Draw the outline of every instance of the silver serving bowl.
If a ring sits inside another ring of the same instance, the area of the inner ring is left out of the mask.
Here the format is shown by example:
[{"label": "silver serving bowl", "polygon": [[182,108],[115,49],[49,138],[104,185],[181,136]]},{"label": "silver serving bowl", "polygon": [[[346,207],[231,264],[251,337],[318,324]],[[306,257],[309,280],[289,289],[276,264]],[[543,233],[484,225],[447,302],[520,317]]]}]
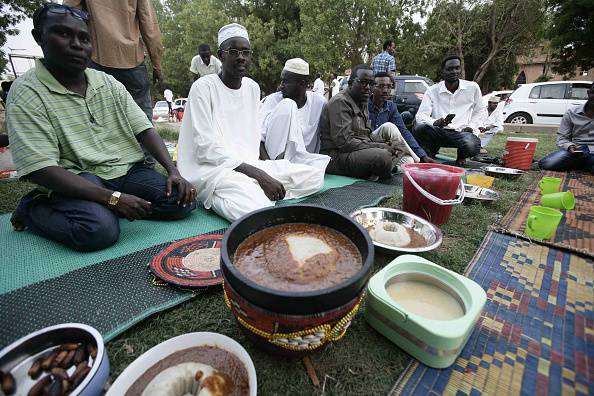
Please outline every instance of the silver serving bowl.
[{"label": "silver serving bowl", "polygon": [[493,166],[488,166],[481,169],[487,174],[485,175],[496,177],[501,177],[510,179],[514,179],[519,177],[525,173],[525,171],[512,168],[501,167]]},{"label": "silver serving bowl", "polygon": [[394,252],[405,253],[416,253],[429,251],[438,247],[442,242],[442,234],[439,228],[425,219],[407,212],[401,210],[389,208],[374,207],[372,208],[366,208],[355,211],[350,216],[367,230],[374,226],[380,221],[393,222],[398,223],[407,228],[411,229],[424,237],[427,243],[425,246],[417,247],[397,247],[373,241],[374,246]]},{"label": "silver serving bowl", "polygon": [[469,184],[465,184],[465,198],[464,203],[474,203],[479,202],[484,204],[489,203],[499,199],[500,195],[493,190],[486,188]]},{"label": "silver serving bowl", "polygon": [[[96,396],[101,394],[109,373],[109,361],[102,337],[97,330],[88,325],[76,323],[65,323],[40,329],[12,343],[0,352],[0,369],[5,373],[10,372],[15,379],[16,387],[16,395],[26,395],[31,387],[49,373],[43,372],[36,380],[29,377],[28,370],[37,359],[59,346],[66,343],[73,343],[94,344],[97,349],[96,359],[91,359],[91,369],[83,381],[68,394],[83,396]],[[74,370],[74,366],[67,371],[70,376]]]}]

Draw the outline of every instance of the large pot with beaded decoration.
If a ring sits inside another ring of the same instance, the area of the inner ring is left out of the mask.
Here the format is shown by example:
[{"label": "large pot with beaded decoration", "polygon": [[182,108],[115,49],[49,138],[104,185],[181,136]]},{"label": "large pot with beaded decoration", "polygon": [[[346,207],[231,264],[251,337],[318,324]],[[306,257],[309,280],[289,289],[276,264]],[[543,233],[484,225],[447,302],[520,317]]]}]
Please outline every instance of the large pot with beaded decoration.
[{"label": "large pot with beaded decoration", "polygon": [[353,318],[359,309],[372,268],[374,255],[372,242],[367,232],[358,223],[334,210],[312,205],[286,205],[258,210],[239,219],[230,226],[223,239],[221,249],[221,266],[224,279],[224,295],[225,301],[240,325],[259,346],[266,350],[287,355],[305,355],[318,350],[327,343],[337,341],[344,336]]}]

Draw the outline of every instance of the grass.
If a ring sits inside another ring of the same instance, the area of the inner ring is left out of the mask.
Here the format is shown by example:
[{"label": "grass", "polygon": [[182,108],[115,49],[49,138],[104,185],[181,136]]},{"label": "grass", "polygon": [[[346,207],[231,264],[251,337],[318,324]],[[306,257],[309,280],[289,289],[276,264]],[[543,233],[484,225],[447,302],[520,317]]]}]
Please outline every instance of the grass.
[{"label": "grass", "polygon": [[[300,360],[274,357],[257,350],[245,337],[224,304],[220,289],[197,291],[195,298],[170,310],[154,315],[140,323],[107,344],[111,365],[111,379],[116,378],[128,364],[153,346],[174,336],[195,331],[212,331],[228,335],[244,345],[254,361],[258,375],[258,393],[264,395],[307,395],[384,394],[389,390],[410,360],[409,356],[371,328],[360,313],[354,320],[346,336],[339,342],[312,356],[312,360],[323,387],[315,388],[308,378]],[[433,252],[422,254],[428,259],[461,274],[472,258],[491,224],[504,215],[525,189],[536,177],[536,172],[528,172],[517,181],[495,180],[493,188],[501,193],[502,199],[491,206],[461,205],[455,207],[449,223],[441,227],[444,235],[443,244]],[[13,210],[20,195],[33,186],[22,182],[0,184],[0,211],[4,213]],[[539,138],[537,158],[555,150],[553,134],[530,134]],[[494,137],[489,147],[490,155],[502,155],[507,134],[501,134]],[[384,201],[381,205],[400,208],[402,200],[400,193]],[[376,259],[374,271],[378,271],[394,257],[380,254]],[[159,127],[159,131],[165,138],[170,133]],[[529,135],[513,134],[519,137]],[[452,155],[445,150],[444,154]]]}]

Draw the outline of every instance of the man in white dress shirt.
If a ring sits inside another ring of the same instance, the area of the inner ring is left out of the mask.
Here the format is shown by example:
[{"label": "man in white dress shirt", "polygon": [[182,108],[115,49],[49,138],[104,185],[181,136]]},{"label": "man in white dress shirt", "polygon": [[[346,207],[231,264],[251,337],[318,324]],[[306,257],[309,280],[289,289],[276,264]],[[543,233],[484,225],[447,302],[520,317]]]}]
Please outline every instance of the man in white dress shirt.
[{"label": "man in white dress shirt", "polygon": [[309,74],[309,64],[300,58],[288,59],[281,73],[280,91],[272,94],[263,99],[262,113],[262,143],[268,156],[272,159],[285,159],[291,162],[312,165],[324,171],[331,157],[318,154],[320,147],[320,138],[318,128],[321,112],[327,101],[321,96],[307,91],[307,81]]},{"label": "man in white dress shirt", "polygon": [[325,97],[325,85],[322,79],[321,80],[321,75],[318,73],[314,82],[312,92],[313,92],[324,97]]},{"label": "man in white dress shirt", "polygon": [[487,105],[487,118],[483,121],[483,125],[479,129],[479,137],[481,141],[481,147],[486,147],[494,135],[504,130],[503,125],[503,107],[498,96],[493,96],[489,98]]},{"label": "man in white dress shirt", "polygon": [[[453,147],[458,149],[456,163],[458,165],[464,165],[466,158],[473,157],[479,153],[481,145],[478,136],[479,128],[486,117],[486,109],[483,104],[480,88],[475,82],[460,79],[461,65],[459,56],[448,56],[442,61],[441,70],[443,81],[432,86],[426,91],[416,116],[417,125],[412,133],[417,141],[430,156],[435,156],[441,147]],[[447,115],[455,115],[452,119]]]},{"label": "man in white dress shirt", "polygon": [[221,27],[218,34],[219,56],[222,62],[221,75],[208,75],[194,82],[190,91],[180,132],[178,158],[179,172],[196,187],[198,198],[207,209],[211,208],[224,218],[233,221],[252,211],[274,205],[274,201],[307,196],[320,190],[324,183],[324,171],[312,166],[292,163],[285,159],[277,160],[261,160],[260,90],[258,84],[246,76],[251,60],[252,52],[247,31],[243,26],[235,23]]},{"label": "man in white dress shirt", "polygon": [[194,75],[194,80],[209,74],[218,74],[221,70],[222,65],[219,59],[212,55],[211,54],[211,50],[209,44],[200,44],[198,48],[199,54],[193,57],[191,63],[190,70]]}]

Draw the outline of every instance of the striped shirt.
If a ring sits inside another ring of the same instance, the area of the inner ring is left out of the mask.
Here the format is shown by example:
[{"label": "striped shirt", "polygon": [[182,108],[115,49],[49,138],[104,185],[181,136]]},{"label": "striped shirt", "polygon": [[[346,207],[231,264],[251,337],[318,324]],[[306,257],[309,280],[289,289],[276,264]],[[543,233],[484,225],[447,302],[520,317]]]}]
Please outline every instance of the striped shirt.
[{"label": "striped shirt", "polygon": [[135,136],[153,126],[144,113],[138,106],[123,85],[107,74],[88,68],[84,72],[88,83],[85,97],[66,89],[54,78],[39,59],[35,68],[30,70],[14,82],[10,91],[6,110],[9,139],[12,154],[20,178],[40,169],[51,166],[59,166],[75,173],[88,172],[107,180],[125,175],[134,163],[143,161],[144,154]]},{"label": "striped shirt", "polygon": [[383,52],[374,57],[372,61],[371,66],[375,74],[381,72],[396,72],[396,64],[394,56],[390,55],[387,51],[383,51]]}]

